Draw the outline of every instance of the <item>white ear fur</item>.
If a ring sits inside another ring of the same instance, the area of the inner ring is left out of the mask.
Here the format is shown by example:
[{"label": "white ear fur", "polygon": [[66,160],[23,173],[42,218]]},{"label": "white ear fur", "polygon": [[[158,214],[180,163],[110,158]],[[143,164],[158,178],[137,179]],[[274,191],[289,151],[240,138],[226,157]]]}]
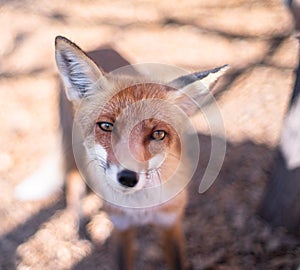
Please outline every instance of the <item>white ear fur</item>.
[{"label": "white ear fur", "polygon": [[177,91],[170,91],[171,96],[170,97],[173,103],[177,104],[180,107],[187,113],[190,115],[194,114],[199,108],[210,96],[208,95],[211,89],[217,81],[226,71],[230,67],[227,65],[203,72],[199,72],[180,77],[172,81],[169,85],[177,89]]},{"label": "white ear fur", "polygon": [[201,83],[208,89],[210,90],[217,81],[229,68],[228,64],[219,68],[216,68],[219,70],[215,72],[210,72],[207,76],[202,79],[201,78]]},{"label": "white ear fur", "polygon": [[57,66],[59,70],[62,79],[66,90],[66,94],[69,100],[76,103],[80,102],[81,99],[90,95],[95,91],[94,88],[95,83],[102,77],[103,77],[103,73],[97,66],[78,46],[67,39],[63,37],[59,36],[55,38],[55,53]]}]

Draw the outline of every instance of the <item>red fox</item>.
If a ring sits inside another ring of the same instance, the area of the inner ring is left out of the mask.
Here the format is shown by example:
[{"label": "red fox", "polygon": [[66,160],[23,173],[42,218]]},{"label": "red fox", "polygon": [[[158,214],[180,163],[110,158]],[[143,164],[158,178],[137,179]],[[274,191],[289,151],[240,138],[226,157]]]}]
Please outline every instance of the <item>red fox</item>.
[{"label": "red fox", "polygon": [[[64,37],[58,36],[55,41],[56,49],[56,61],[66,92],[66,96],[73,105],[75,120],[73,135],[76,162],[87,183],[104,198],[106,209],[115,227],[118,241],[118,269],[133,269],[134,257],[132,243],[134,228],[141,225],[150,224],[157,226],[161,231],[164,250],[169,269],[185,269],[186,265],[182,221],[187,199],[187,193],[184,187],[187,182],[188,172],[180,164],[185,153],[183,139],[187,126],[185,119],[198,111],[200,100],[226,70],[226,66],[203,72],[192,73],[164,83],[146,79],[141,75],[135,76],[106,73],[75,44]],[[75,209],[79,206],[81,183],[73,157],[68,157],[66,161],[68,174],[67,189],[67,204]],[[70,144],[71,137],[70,128],[72,117],[68,116],[70,121],[63,120],[64,142]],[[62,106],[61,115],[67,113]]]}]

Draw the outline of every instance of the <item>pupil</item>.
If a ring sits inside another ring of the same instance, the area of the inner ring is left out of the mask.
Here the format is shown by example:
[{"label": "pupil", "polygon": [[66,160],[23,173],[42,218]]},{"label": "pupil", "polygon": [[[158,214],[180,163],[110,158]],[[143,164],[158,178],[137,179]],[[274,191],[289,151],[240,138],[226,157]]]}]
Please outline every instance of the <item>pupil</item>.
[{"label": "pupil", "polygon": [[164,133],[165,135],[164,131],[156,131],[155,133],[154,131],[153,138],[159,140],[160,140],[164,138]]}]

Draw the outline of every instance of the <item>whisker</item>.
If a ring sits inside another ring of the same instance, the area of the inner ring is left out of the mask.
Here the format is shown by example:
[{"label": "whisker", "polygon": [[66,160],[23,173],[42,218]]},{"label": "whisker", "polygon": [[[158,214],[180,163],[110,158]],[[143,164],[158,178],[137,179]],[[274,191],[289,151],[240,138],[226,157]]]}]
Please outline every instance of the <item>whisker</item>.
[{"label": "whisker", "polygon": [[83,164],[87,167],[91,166],[94,162],[96,166],[99,167],[104,168],[102,169],[106,170],[106,162],[105,164],[104,160],[102,160],[99,158],[93,158],[95,159],[90,159],[87,163]]},{"label": "whisker", "polygon": [[159,180],[159,184],[160,196],[158,197],[162,198],[162,182],[160,168],[159,168],[155,169],[155,170]]}]

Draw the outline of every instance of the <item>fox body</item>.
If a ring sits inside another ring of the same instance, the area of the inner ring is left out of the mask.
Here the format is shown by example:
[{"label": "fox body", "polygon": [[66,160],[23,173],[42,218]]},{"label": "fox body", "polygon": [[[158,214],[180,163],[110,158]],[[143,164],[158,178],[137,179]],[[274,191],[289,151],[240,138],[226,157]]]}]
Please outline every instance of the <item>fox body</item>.
[{"label": "fox body", "polygon": [[[187,199],[187,193],[184,188],[189,180],[188,162],[183,162],[187,154],[183,143],[188,125],[185,116],[192,116],[199,108],[200,98],[206,95],[207,91],[226,70],[226,66],[208,71],[182,76],[169,82],[157,82],[139,75],[134,76],[106,73],[99,67],[76,45],[64,37],[56,37],[56,61],[66,92],[66,96],[72,104],[75,115],[74,121],[73,140],[77,165],[85,177],[88,184],[106,200],[105,207],[116,229],[119,269],[133,269],[133,255],[132,243],[133,231],[136,226],[151,224],[155,225],[161,230],[164,249],[169,269],[185,269],[184,240],[182,229],[182,220]],[[67,198],[68,206],[78,210],[82,189],[78,172],[76,171],[75,160],[70,156],[66,159],[67,181]],[[66,148],[71,148],[71,129],[72,116],[65,110],[66,98],[62,96],[61,111],[64,134],[63,139]]]}]

